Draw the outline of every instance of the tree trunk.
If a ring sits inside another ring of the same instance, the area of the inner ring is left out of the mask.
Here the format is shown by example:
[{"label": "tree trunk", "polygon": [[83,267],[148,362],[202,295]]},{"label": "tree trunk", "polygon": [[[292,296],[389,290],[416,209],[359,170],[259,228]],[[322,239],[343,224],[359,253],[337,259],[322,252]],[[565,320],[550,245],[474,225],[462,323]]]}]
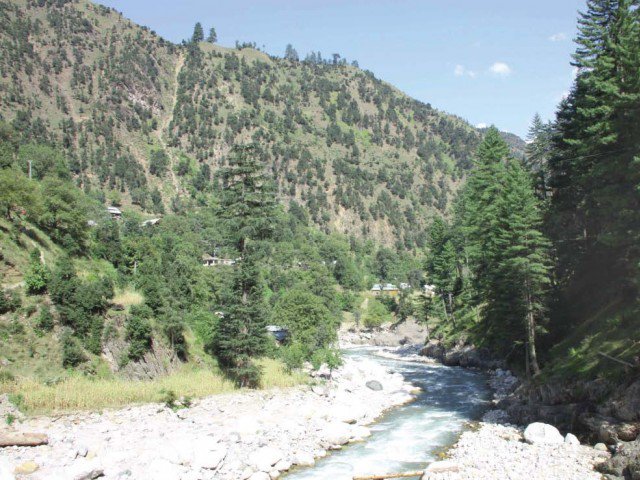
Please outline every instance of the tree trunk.
[{"label": "tree trunk", "polygon": [[535,318],[533,310],[533,305],[528,280],[525,285],[526,293],[527,315],[527,356],[534,376],[540,375],[540,369],[538,364],[535,343]]},{"label": "tree trunk", "polygon": [[19,433],[0,433],[0,447],[19,446],[39,446],[48,444],[48,438],[46,434],[36,433]]}]

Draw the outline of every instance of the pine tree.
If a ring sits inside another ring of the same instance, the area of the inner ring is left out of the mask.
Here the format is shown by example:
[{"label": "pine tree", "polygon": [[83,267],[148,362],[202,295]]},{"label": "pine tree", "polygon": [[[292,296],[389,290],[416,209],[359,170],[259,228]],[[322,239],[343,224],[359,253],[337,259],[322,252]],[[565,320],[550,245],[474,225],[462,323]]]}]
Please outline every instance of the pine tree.
[{"label": "pine tree", "polygon": [[214,27],[211,27],[209,31],[209,34],[207,38],[207,42],[214,44],[217,42],[217,33]]},{"label": "pine tree", "polygon": [[266,322],[262,283],[258,263],[260,242],[268,239],[272,236],[275,195],[270,181],[265,173],[265,168],[254,145],[247,146],[235,146],[228,160],[228,165],[220,170],[221,189],[219,215],[225,222],[231,241],[235,246],[240,256],[234,275],[233,292],[228,301],[224,320],[219,323],[215,351],[222,367],[240,386],[254,387],[258,385],[260,373],[252,358],[264,353],[266,338]]},{"label": "pine tree", "polygon": [[[553,238],[558,258],[557,274],[564,292],[570,292],[578,282],[581,286],[581,297],[588,300],[583,308],[592,309],[595,302],[604,303],[623,294],[633,296],[638,289],[637,283],[639,254],[636,247],[640,225],[640,198],[637,187],[640,182],[640,173],[635,159],[640,149],[639,107],[640,103],[640,23],[637,0],[590,0],[579,20],[578,47],[574,56],[574,64],[578,71],[576,82],[567,100],[560,106],[555,126],[554,151],[550,161],[550,182],[553,192],[547,228]],[[584,281],[592,277],[594,282]]]},{"label": "pine tree", "polygon": [[535,188],[541,198],[546,199],[548,192],[548,162],[552,147],[552,127],[551,123],[544,123],[537,112],[536,112],[529,129],[527,138],[528,142],[525,151],[525,164],[535,178]]},{"label": "pine tree", "polygon": [[471,173],[458,205],[456,223],[471,273],[471,281],[478,296],[478,304],[482,305],[483,334],[487,344],[505,355],[523,344],[527,368],[535,374],[539,373],[536,349],[536,333],[544,320],[545,288],[549,281],[548,242],[541,232],[541,214],[529,175],[521,164],[510,156],[508,147],[495,128],[490,128],[479,148],[476,167]]},{"label": "pine tree", "polygon": [[200,22],[197,22],[194,27],[194,29],[191,41],[196,44],[203,41],[204,39],[204,31],[202,26]]}]

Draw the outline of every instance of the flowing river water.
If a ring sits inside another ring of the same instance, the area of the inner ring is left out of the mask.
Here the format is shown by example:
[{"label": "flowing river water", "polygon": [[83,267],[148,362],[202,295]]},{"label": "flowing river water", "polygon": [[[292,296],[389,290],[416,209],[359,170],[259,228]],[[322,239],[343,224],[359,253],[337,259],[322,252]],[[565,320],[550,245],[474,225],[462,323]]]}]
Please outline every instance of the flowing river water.
[{"label": "flowing river water", "polygon": [[371,347],[361,347],[344,351],[345,356],[370,358],[401,374],[409,381],[422,389],[414,402],[389,411],[375,423],[370,426],[372,434],[366,441],[347,446],[318,461],[315,466],[299,469],[283,477],[287,480],[350,480],[357,475],[368,475],[421,470],[429,463],[437,458],[438,452],[453,443],[468,421],[478,419],[487,406],[490,394],[485,373],[454,367],[450,367],[385,358],[376,354],[380,349]]}]

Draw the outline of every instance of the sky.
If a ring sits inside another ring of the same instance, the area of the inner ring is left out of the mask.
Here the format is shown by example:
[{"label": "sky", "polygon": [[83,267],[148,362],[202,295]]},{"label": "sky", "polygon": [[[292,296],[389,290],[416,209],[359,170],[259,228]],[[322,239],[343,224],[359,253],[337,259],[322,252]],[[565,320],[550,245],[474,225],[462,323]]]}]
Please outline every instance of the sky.
[{"label": "sky", "polygon": [[309,51],[321,51],[324,58],[330,58],[332,53],[339,53],[349,61],[357,60],[361,68],[370,70],[379,78],[390,83],[411,96],[444,111],[455,114],[478,126],[494,124],[499,128],[525,137],[532,117],[537,112],[545,119],[553,119],[557,104],[568,91],[573,79],[573,69],[570,64],[578,12],[584,8],[585,0],[239,0],[232,1],[188,0],[100,0],[102,4],[112,6],[137,23],[147,26],[169,40],[177,42],[190,37],[195,23],[200,20],[207,33],[211,26],[216,28],[219,45],[234,46],[236,41],[253,42],[269,54],[283,56],[286,44],[291,43],[302,57]]}]

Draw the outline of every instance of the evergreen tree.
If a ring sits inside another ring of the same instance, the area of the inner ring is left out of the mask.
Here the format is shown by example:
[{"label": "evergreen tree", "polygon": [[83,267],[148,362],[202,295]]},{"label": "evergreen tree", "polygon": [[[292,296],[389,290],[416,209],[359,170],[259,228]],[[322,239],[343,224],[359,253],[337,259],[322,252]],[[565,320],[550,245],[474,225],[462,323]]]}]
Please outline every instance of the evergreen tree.
[{"label": "evergreen tree", "polygon": [[216,31],[214,27],[211,27],[206,41],[213,44],[217,42],[217,35]]},{"label": "evergreen tree", "polygon": [[548,162],[552,147],[552,125],[549,123],[544,123],[537,112],[532,121],[527,137],[528,143],[525,150],[525,162],[527,167],[534,176],[536,190],[541,198],[546,198],[548,191]]},{"label": "evergreen tree", "polygon": [[193,42],[191,43],[198,43],[203,41],[204,39],[204,31],[202,26],[200,22],[197,22],[194,27],[194,29],[191,41]]},{"label": "evergreen tree", "polygon": [[297,52],[294,47],[290,44],[287,44],[284,57],[285,59],[290,61],[297,62],[299,61],[299,56]]},{"label": "evergreen tree", "polygon": [[461,195],[461,202],[457,211],[461,218],[457,220],[471,271],[471,281],[483,307],[483,326],[485,342],[505,355],[520,345],[528,369],[535,374],[539,373],[536,349],[536,333],[544,320],[544,302],[546,286],[549,282],[549,265],[548,242],[541,232],[541,215],[529,176],[519,162],[510,157],[508,147],[494,127],[488,130],[485,138],[478,151],[478,160]]},{"label": "evergreen tree", "polygon": [[578,73],[572,92],[559,109],[555,126],[554,149],[550,162],[550,184],[554,192],[547,221],[547,229],[553,239],[558,258],[557,273],[562,292],[568,295],[561,303],[573,302],[576,320],[584,313],[615,298],[636,296],[638,291],[638,262],[640,255],[636,246],[640,231],[640,171],[636,160],[640,147],[639,105],[640,101],[640,23],[637,0],[589,0],[579,20],[578,47],[573,57]]},{"label": "evergreen tree", "polygon": [[258,156],[255,145],[234,146],[227,165],[220,170],[221,190],[218,214],[224,221],[231,240],[241,257],[235,271],[231,298],[227,300],[225,319],[219,323],[216,339],[215,351],[222,367],[241,386],[256,387],[259,383],[259,371],[252,358],[262,354],[266,345],[266,321],[262,281],[258,264],[259,254],[259,243],[271,237],[273,230],[273,218],[275,202],[275,195],[271,182],[265,174],[265,166]]}]

